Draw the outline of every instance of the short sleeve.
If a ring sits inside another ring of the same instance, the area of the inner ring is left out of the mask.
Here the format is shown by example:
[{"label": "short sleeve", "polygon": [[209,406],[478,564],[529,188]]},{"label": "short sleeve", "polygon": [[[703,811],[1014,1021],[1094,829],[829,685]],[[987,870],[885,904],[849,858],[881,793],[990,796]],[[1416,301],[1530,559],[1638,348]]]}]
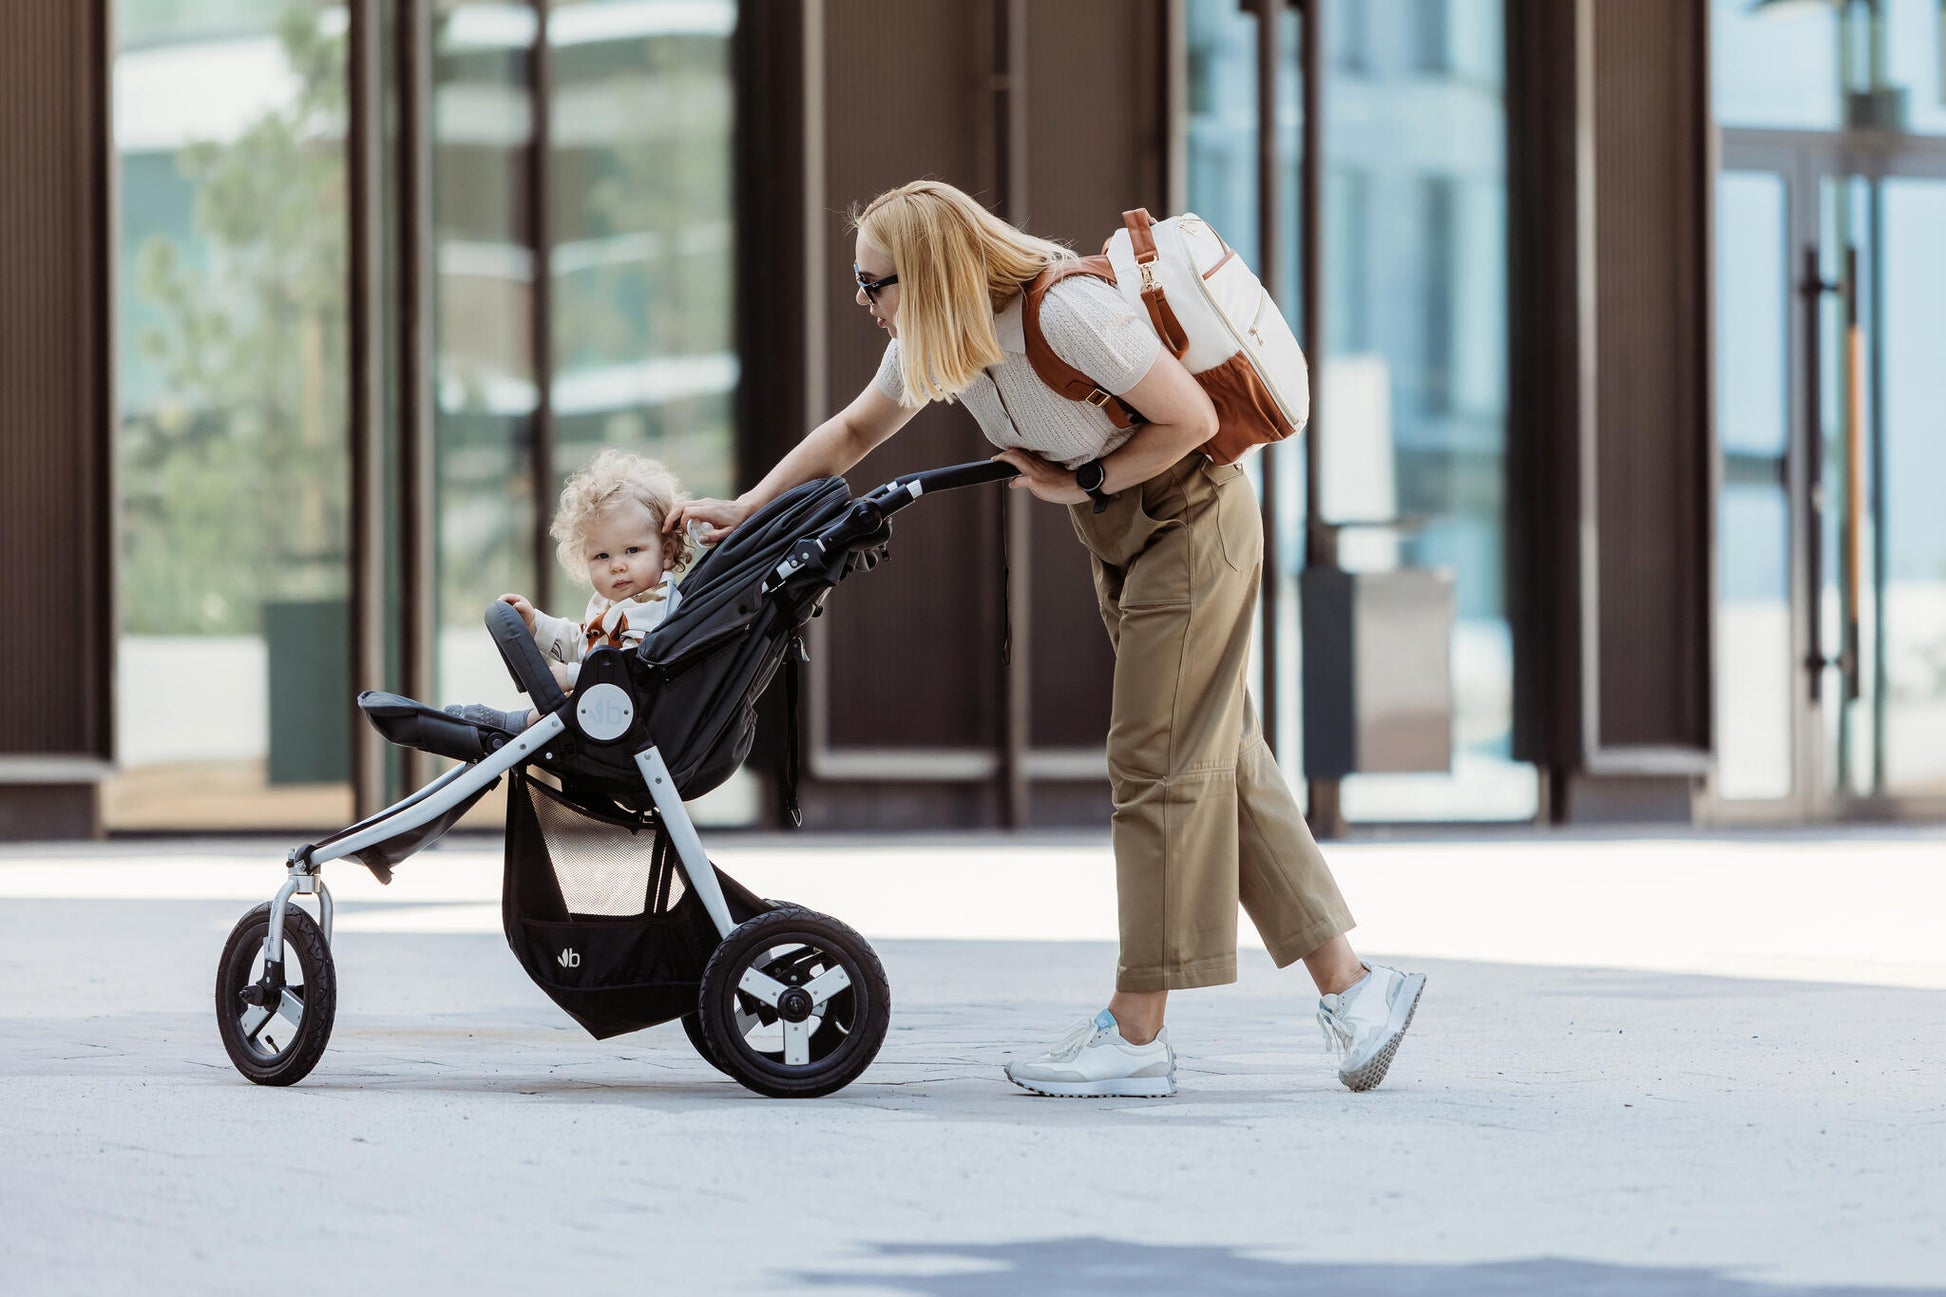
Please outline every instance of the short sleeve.
[{"label": "short sleeve", "polygon": [[877,389],[896,403],[903,404],[905,389],[901,366],[900,342],[895,337],[889,341],[873,382]]},{"label": "short sleeve", "polygon": [[1075,275],[1056,283],[1045,295],[1039,317],[1042,336],[1058,357],[1114,395],[1123,395],[1145,377],[1162,350],[1161,342],[1146,318],[1128,303],[1115,286],[1095,277]]}]

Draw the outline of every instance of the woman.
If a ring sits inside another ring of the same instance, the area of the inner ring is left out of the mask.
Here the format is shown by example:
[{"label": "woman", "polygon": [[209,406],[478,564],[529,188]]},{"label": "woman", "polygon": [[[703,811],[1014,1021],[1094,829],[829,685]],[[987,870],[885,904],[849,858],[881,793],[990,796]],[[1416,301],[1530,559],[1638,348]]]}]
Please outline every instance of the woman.
[{"label": "woman", "polygon": [[1215,466],[1195,450],[1217,430],[1210,398],[1111,284],[1085,275],[1063,278],[1046,293],[1038,322],[1046,342],[1063,360],[1145,416],[1132,430],[1118,430],[1100,408],[1063,397],[1038,379],[1025,353],[1021,288],[1069,250],[1015,229],[948,184],[920,180],[879,196],[856,217],[856,300],[891,337],[876,376],[847,408],[814,430],[753,489],[733,501],[693,500],[669,515],[670,530],[698,520],[703,541],[716,541],[767,501],[802,481],[846,472],[932,400],[961,400],[1019,475],[1010,485],[1069,508],[1076,534],[1090,554],[1101,611],[1116,654],[1108,748],[1121,941],[1115,991],[1104,1011],[1078,1024],[1045,1055],[1008,1065],[1008,1079],[1035,1093],[1059,1096],[1173,1095],[1175,1059],[1163,1026],[1168,991],[1235,981],[1236,908],[1241,900],[1280,967],[1302,959],[1323,996],[1317,1016],[1347,1087],[1367,1090],[1381,1081],[1423,989],[1423,977],[1360,963],[1344,935],[1354,922],[1263,740],[1245,685],[1263,545],[1258,503],[1239,465]]}]

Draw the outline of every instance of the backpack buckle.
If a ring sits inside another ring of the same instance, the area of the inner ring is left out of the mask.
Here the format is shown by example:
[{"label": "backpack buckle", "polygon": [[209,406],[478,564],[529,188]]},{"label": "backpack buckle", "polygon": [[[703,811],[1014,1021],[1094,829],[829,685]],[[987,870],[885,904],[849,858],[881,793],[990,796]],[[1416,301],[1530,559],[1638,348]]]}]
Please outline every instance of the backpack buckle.
[{"label": "backpack buckle", "polygon": [[1086,403],[1098,409],[1104,408],[1113,395],[1102,389],[1096,388],[1084,399]]}]

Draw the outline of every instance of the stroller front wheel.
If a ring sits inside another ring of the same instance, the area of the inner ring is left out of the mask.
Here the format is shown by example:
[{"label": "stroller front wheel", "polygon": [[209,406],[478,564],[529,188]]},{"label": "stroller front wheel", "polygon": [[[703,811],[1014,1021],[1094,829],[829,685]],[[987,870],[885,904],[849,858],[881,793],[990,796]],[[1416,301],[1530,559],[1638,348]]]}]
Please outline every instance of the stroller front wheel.
[{"label": "stroller front wheel", "polygon": [[335,1015],[335,969],[324,934],[310,914],[295,904],[285,906],[283,966],[273,975],[263,960],[270,927],[271,904],[263,902],[245,914],[232,929],[220,959],[215,988],[215,1006],[220,1034],[230,1059],[244,1077],[261,1085],[282,1086],[298,1082],[316,1066],[328,1041]]},{"label": "stroller front wheel", "polygon": [[889,985],[878,957],[859,934],[834,918],[797,906],[783,906],[755,916],[733,929],[712,954],[701,981],[698,1018],[709,1060],[747,1088],[770,1097],[815,1097],[833,1093],[855,1080],[876,1057],[889,1023]]}]

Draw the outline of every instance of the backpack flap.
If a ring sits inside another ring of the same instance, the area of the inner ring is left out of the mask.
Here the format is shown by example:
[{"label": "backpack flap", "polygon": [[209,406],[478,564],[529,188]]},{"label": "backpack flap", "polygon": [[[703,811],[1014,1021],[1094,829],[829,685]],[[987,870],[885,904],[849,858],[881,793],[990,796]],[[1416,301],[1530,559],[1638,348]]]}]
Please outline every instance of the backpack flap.
[{"label": "backpack flap", "polygon": [[1255,445],[1280,440],[1301,430],[1309,416],[1308,367],[1293,332],[1254,273],[1212,227],[1191,213],[1156,223],[1143,208],[1124,213],[1124,225],[1110,239],[1104,251],[1123,297],[1143,312],[1159,335],[1209,393],[1218,410],[1220,431],[1202,450],[1219,463],[1231,462]]}]

